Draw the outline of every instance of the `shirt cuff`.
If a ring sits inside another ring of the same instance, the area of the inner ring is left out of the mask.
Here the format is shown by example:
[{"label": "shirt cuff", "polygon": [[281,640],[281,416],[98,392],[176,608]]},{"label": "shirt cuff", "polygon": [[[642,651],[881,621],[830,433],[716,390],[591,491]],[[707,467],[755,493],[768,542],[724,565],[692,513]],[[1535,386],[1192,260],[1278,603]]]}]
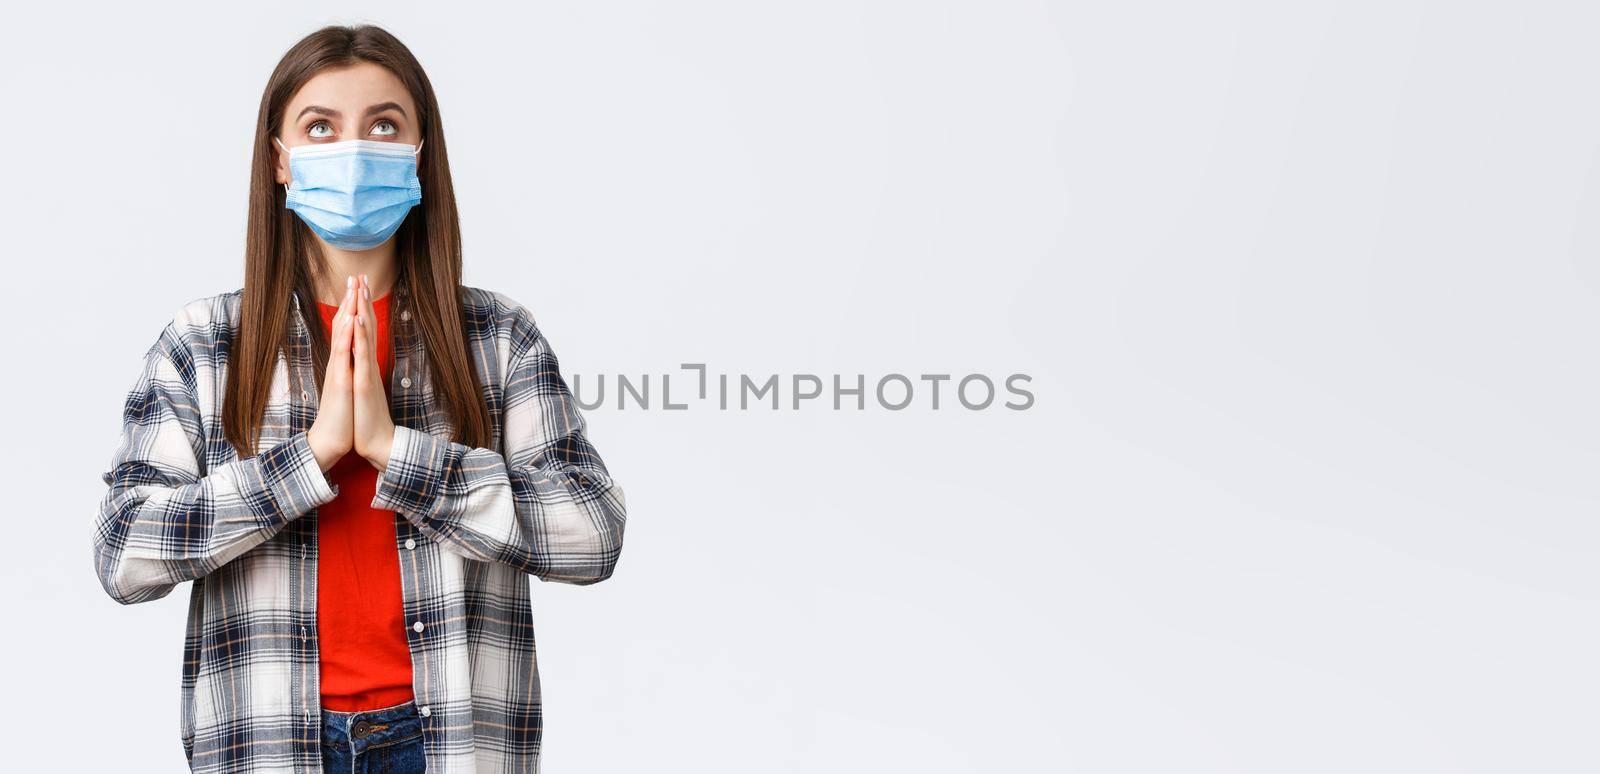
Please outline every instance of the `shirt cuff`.
[{"label": "shirt cuff", "polygon": [[395,511],[404,514],[427,515],[435,505],[442,480],[449,442],[426,432],[396,424],[387,465],[377,477],[374,497],[370,507]]},{"label": "shirt cuff", "polygon": [[264,519],[264,526],[278,527],[334,499],[336,495],[310,447],[308,434],[302,430],[259,455],[260,470],[266,489],[276,506]]}]

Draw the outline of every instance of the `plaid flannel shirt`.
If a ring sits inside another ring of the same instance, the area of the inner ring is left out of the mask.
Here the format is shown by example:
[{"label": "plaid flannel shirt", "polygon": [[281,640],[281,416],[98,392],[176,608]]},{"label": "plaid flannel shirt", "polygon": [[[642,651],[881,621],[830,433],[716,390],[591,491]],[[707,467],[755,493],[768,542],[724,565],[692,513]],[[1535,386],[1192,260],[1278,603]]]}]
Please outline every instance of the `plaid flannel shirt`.
[{"label": "plaid flannel shirt", "polygon": [[[100,504],[93,538],[96,573],[109,596],[125,604],[160,599],[182,581],[192,582],[181,674],[181,741],[195,772],[319,772],[321,768],[316,574],[318,508],[336,497],[306,439],[319,404],[305,314],[295,296],[292,341],[278,356],[258,454],[241,459],[222,433],[220,416],[228,351],[237,327],[242,289],[186,303],[151,346],[125,403],[121,439],[103,479],[108,488]],[[530,311],[503,294],[463,285],[466,339],[495,427],[489,449],[450,441],[450,424],[435,401],[419,333],[401,287],[390,306],[396,336],[390,402],[395,433],[388,466],[379,476],[372,507],[393,510],[417,705],[422,713],[429,772],[538,772],[542,719],[528,576],[582,586],[609,578],[619,558],[625,526],[625,497],[585,435],[585,422]]]}]

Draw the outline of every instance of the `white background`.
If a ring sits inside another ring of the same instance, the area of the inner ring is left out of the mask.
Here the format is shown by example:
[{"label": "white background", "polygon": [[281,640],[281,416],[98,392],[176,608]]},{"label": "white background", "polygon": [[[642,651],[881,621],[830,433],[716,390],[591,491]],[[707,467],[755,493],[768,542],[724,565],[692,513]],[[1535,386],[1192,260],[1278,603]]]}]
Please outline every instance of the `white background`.
[{"label": "white background", "polygon": [[98,588],[89,551],[93,514],[141,354],[182,303],[240,286],[250,140],[262,87],[283,50],[322,23],[375,20],[413,48],[438,90],[462,209],[468,284],[504,291],[534,310],[568,374],[661,374],[693,361],[730,374],[1031,373],[1032,410],[828,410],[593,410],[590,435],[629,495],[628,541],[615,577],[585,589],[533,581],[544,695],[546,772],[1576,772],[1598,768],[1596,438],[1600,60],[1594,13],[1582,3],[1316,2],[1312,3],[730,2],[719,3],[17,4],[0,25],[0,126],[7,346],[4,539],[0,541],[7,770],[181,771],[177,704],[187,587],[150,604],[120,607]]}]

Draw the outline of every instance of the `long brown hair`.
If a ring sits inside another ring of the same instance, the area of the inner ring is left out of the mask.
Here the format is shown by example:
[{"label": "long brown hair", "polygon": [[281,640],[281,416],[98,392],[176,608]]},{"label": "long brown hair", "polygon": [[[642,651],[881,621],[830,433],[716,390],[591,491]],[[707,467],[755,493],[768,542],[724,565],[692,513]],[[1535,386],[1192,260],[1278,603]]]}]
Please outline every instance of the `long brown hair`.
[{"label": "long brown hair", "polygon": [[397,289],[403,289],[427,356],[435,397],[455,428],[455,441],[474,446],[488,446],[493,422],[480,390],[464,330],[461,245],[458,217],[437,100],[426,75],[413,54],[396,37],[376,26],[327,26],[306,36],[285,53],[268,80],[259,108],[250,183],[244,283],[237,336],[231,346],[223,409],[224,434],[242,456],[255,455],[279,351],[288,352],[292,330],[293,294],[297,295],[311,340],[316,385],[322,385],[330,348],[314,302],[313,260],[319,273],[326,265],[311,230],[285,207],[285,192],[274,180],[275,137],[288,102],[304,83],[325,68],[372,62],[390,69],[407,88],[417,108],[425,153],[420,154],[418,176],[422,182],[422,200],[396,232]]}]

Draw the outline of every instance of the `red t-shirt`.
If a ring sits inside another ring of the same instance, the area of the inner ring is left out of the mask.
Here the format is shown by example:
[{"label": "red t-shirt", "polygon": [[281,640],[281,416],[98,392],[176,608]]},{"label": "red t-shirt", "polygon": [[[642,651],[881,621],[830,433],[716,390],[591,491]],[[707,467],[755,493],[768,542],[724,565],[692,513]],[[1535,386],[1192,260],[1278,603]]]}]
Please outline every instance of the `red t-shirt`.
[{"label": "red t-shirt", "polygon": [[[320,508],[318,522],[317,621],[320,634],[320,703],[330,709],[349,712],[389,707],[413,699],[412,668],[404,614],[394,511],[371,507],[378,471],[353,449],[326,472],[330,482],[339,486],[337,497]],[[394,358],[389,343],[388,294],[373,300],[376,319],[377,358],[387,396]],[[330,331],[338,306],[317,302],[325,331]]]}]

